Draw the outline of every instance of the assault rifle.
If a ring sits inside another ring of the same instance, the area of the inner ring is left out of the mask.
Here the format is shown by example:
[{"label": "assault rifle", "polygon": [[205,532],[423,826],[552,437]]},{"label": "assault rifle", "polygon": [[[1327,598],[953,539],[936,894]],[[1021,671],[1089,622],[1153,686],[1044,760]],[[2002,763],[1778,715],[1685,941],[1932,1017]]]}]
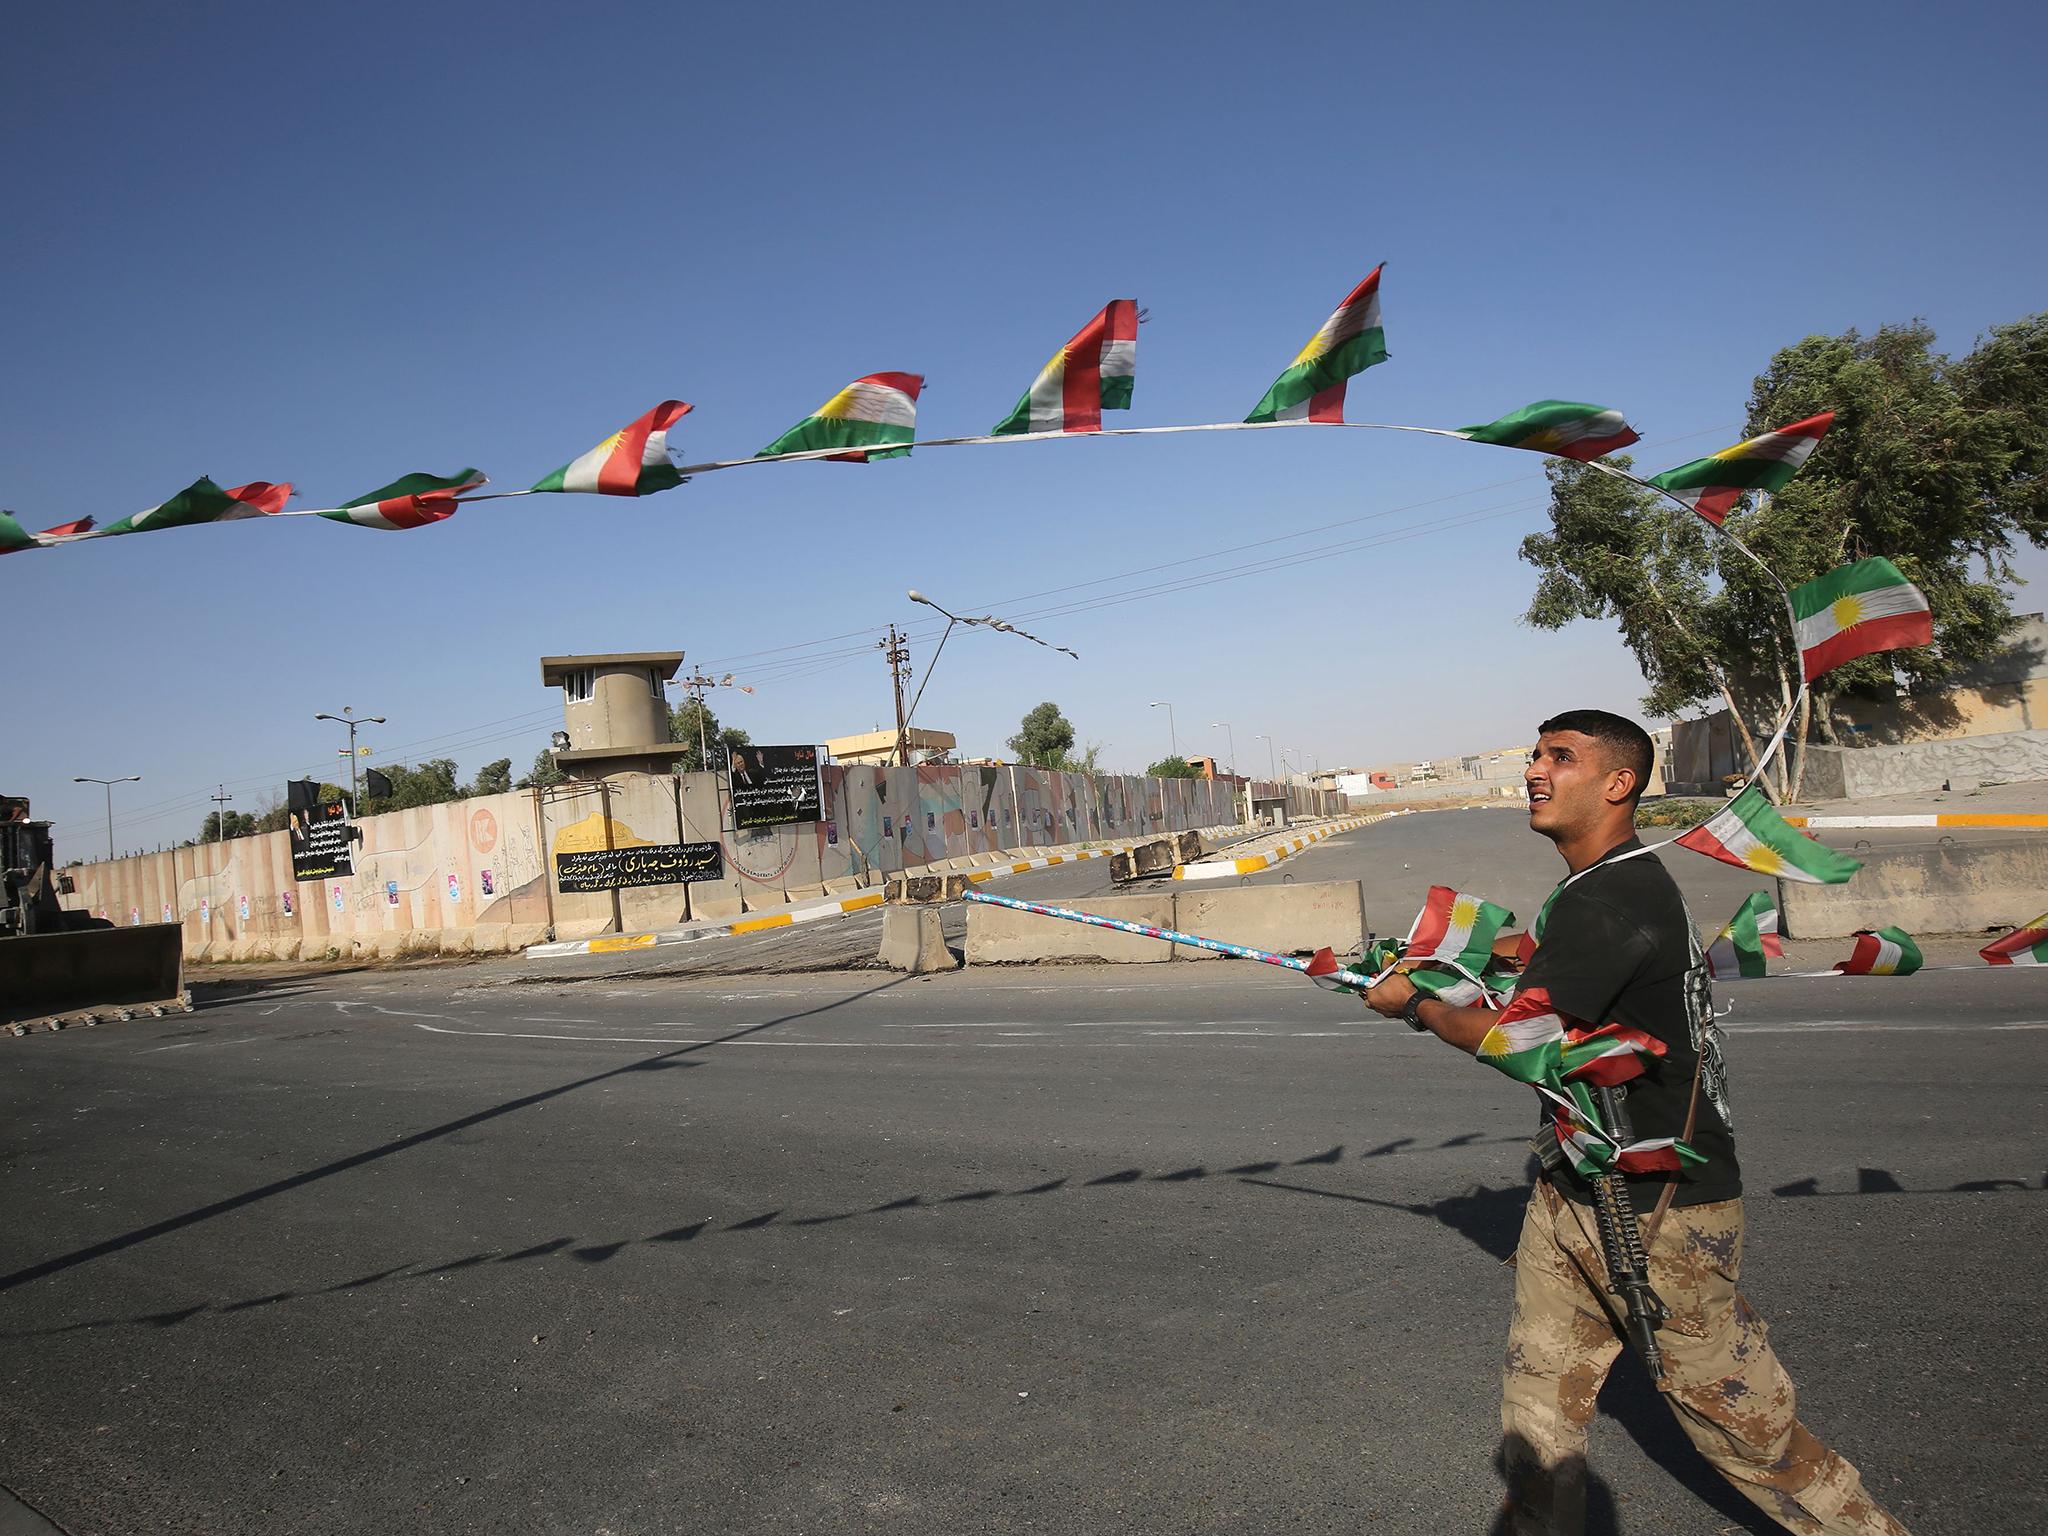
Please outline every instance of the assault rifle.
[{"label": "assault rifle", "polygon": [[[1665,1366],[1654,1334],[1670,1314],[1650,1284],[1648,1262],[1631,1193],[1622,1174],[1612,1169],[1591,1179],[1593,1207],[1611,1291],[1623,1300],[1627,1333],[1654,1379],[1662,1381]],[[1635,1140],[1625,1107],[1626,1087],[1599,1087],[1595,1091],[1602,1119],[1616,1146],[1627,1146]]]}]

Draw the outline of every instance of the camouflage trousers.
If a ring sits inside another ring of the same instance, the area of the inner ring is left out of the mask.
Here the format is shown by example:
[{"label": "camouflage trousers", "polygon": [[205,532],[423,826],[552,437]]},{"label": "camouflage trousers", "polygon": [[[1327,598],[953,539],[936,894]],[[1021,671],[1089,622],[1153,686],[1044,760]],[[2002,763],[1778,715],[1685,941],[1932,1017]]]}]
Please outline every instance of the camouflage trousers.
[{"label": "camouflage trousers", "polygon": [[[1661,1388],[1685,1432],[1718,1472],[1781,1525],[1804,1536],[1907,1536],[1902,1527],[1865,1492],[1856,1469],[1817,1440],[1796,1418],[1794,1386],[1769,1345],[1766,1327],[1737,1290],[1743,1239],[1742,1202],[1733,1200],[1667,1211],[1650,1247],[1650,1280],[1671,1314],[1657,1335],[1668,1373]],[[1585,1522],[1587,1429],[1603,1382],[1623,1344],[1609,1296],[1592,1211],[1575,1205],[1539,1178],[1528,1207],[1516,1257],[1515,1306],[1503,1377],[1503,1462],[1508,1484],[1508,1505],[1499,1529],[1517,1536],[1580,1536]]]}]

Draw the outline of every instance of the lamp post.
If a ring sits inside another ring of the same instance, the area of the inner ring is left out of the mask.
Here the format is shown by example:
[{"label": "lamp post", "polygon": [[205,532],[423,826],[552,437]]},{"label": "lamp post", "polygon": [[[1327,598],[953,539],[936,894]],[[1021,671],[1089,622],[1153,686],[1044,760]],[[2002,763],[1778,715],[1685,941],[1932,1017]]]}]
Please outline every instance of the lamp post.
[{"label": "lamp post", "polygon": [[907,760],[909,731],[919,701],[953,628],[957,626],[986,627],[1005,633],[1014,634],[1047,648],[1058,650],[1078,661],[1079,654],[1066,646],[1055,646],[1037,636],[1018,629],[1009,622],[991,615],[967,617],[954,614],[914,587],[905,594],[913,602],[932,608],[947,619],[947,625],[926,668],[925,676],[903,717],[901,750],[898,754]]},{"label": "lamp post", "polygon": [[1235,757],[1234,736],[1230,722],[1212,722],[1212,728],[1222,728],[1226,730],[1230,753],[1230,761],[1228,771],[1229,776],[1235,777],[1234,761]]},{"label": "lamp post", "polygon": [[1169,718],[1169,731],[1171,755],[1175,757],[1179,756],[1173,706],[1170,701],[1151,701],[1148,707],[1164,707],[1168,710]]},{"label": "lamp post", "polygon": [[86,776],[74,776],[73,782],[93,782],[105,786],[108,848],[108,858],[110,862],[115,858],[111,801],[111,786],[120,783],[141,781],[141,775],[135,775],[109,779]]},{"label": "lamp post", "polygon": [[1255,740],[1267,740],[1269,752],[1269,779],[1274,781],[1278,779],[1277,768],[1274,762],[1274,744],[1271,736],[1259,733],[1254,736]]},{"label": "lamp post", "polygon": [[670,685],[683,688],[694,703],[699,740],[699,768],[706,771],[711,768],[708,752],[704,697],[710,690],[720,687],[734,687],[750,696],[755,691],[751,686],[735,682],[734,674],[728,673],[715,679],[705,675],[700,667],[695,667],[690,678],[676,680]]},{"label": "lamp post", "polygon": [[359,725],[388,723],[384,717],[354,717],[350,706],[346,706],[340,715],[317,713],[314,719],[331,721],[346,724],[349,734],[348,754],[351,770],[351,814],[355,805],[359,800],[358,771],[358,759],[356,749],[356,732]]}]

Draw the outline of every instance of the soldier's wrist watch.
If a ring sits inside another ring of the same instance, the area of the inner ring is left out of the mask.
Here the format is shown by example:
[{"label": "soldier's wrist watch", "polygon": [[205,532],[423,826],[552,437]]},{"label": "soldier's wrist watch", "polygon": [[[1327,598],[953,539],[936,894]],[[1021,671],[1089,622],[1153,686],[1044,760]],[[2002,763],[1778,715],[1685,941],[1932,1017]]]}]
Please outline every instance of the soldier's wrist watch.
[{"label": "soldier's wrist watch", "polygon": [[1430,994],[1417,987],[1401,1011],[1400,1018],[1413,1030],[1420,1032],[1429,1032],[1428,1027],[1421,1019],[1419,1009],[1423,1002],[1430,1000]]}]

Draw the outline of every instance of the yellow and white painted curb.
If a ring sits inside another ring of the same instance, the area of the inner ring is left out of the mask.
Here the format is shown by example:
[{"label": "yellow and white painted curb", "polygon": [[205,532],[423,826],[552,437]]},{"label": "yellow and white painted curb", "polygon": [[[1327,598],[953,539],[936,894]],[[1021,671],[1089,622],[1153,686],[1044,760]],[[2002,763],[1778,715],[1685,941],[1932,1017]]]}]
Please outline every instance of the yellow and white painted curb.
[{"label": "yellow and white painted curb", "polygon": [[1794,827],[1821,829],[1908,829],[1941,828],[2014,829],[2048,830],[2048,813],[1922,813],[1887,815],[1788,815],[1784,819]]},{"label": "yellow and white painted curb", "polygon": [[1252,874],[1268,868],[1317,842],[1373,823],[1397,812],[1388,812],[1358,817],[1348,817],[1281,841],[1249,855],[1176,866],[1172,877],[1177,880],[1193,880],[1235,877]]}]

